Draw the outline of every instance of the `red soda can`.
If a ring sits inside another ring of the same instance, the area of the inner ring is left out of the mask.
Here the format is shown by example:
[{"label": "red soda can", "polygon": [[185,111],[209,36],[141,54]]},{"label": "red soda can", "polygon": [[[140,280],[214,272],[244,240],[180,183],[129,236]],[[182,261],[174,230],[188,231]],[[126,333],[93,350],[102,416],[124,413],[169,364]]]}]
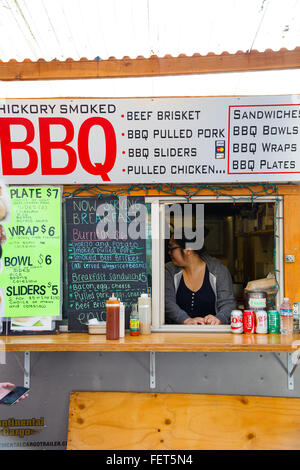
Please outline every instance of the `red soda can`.
[{"label": "red soda can", "polygon": [[231,313],[231,329],[232,333],[243,333],[243,316],[242,311],[238,310],[233,310]]},{"label": "red soda can", "polygon": [[244,309],[243,318],[244,333],[255,333],[255,328],[256,318],[255,311],[245,310]]},{"label": "red soda can", "polygon": [[256,333],[260,333],[264,334],[268,333],[268,327],[267,316],[267,312],[264,310],[260,310],[256,311]]}]

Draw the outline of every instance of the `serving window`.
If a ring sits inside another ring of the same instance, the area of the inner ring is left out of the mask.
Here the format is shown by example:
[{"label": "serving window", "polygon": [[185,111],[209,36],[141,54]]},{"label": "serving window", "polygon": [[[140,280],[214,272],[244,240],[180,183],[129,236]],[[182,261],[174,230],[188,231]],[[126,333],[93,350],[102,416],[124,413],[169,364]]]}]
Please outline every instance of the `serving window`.
[{"label": "serving window", "polygon": [[147,202],[151,208],[149,220],[151,227],[151,247],[148,243],[148,263],[150,274],[152,297],[152,327],[154,331],[228,331],[230,325],[198,325],[168,324],[165,315],[165,264],[171,260],[168,251],[169,240],[175,230],[177,234],[189,228],[189,237],[196,232],[196,226],[203,213],[203,235],[205,229],[205,235],[204,243],[207,253],[221,261],[228,269],[231,275],[235,300],[238,308],[243,309],[245,304],[244,289],[250,281],[261,279],[274,276],[276,283],[276,295],[274,299],[275,304],[282,295],[283,289],[283,271],[282,266],[283,258],[282,233],[282,199],[277,197],[270,196],[257,198],[254,202],[250,197],[236,197],[234,201],[231,197],[195,197],[187,202],[185,198],[175,197],[147,198]]}]

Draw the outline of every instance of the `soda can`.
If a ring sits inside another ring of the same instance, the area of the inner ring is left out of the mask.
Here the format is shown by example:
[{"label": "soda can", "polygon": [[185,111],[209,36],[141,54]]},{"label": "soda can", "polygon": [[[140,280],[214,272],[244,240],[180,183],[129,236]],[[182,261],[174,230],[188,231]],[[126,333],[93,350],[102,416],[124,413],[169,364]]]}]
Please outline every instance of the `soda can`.
[{"label": "soda can", "polygon": [[268,333],[280,333],[280,316],[278,311],[276,310],[269,310],[268,313]]},{"label": "soda can", "polygon": [[244,310],[243,317],[243,323],[244,333],[255,333],[255,326],[256,320],[255,311],[248,310]]},{"label": "soda can", "polygon": [[263,334],[267,334],[268,332],[267,312],[264,310],[257,310],[256,313],[256,333]]},{"label": "soda can", "polygon": [[233,310],[231,313],[231,329],[232,333],[243,333],[243,316],[242,311],[238,310]]}]

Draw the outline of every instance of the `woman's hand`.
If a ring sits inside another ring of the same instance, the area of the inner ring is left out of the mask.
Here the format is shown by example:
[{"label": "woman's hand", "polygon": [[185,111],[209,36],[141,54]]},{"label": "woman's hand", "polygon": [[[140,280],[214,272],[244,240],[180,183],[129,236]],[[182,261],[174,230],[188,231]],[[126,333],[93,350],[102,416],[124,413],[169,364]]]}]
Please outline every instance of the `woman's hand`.
[{"label": "woman's hand", "polygon": [[216,316],[212,315],[206,315],[208,316],[204,317],[204,323],[207,324],[213,325],[217,325],[221,324],[221,322]]},{"label": "woman's hand", "polygon": [[184,324],[190,325],[205,324],[204,319],[203,317],[197,317],[193,318],[189,318],[184,321]]},{"label": "woman's hand", "polygon": [[[5,383],[0,383],[0,399],[4,398],[15,386],[16,385],[8,382],[3,382]],[[21,397],[14,403],[17,403],[22,400],[28,397],[28,392]]]},{"label": "woman's hand", "polygon": [[3,382],[5,383],[0,383],[0,399],[4,398],[15,386],[14,384],[7,382]]}]

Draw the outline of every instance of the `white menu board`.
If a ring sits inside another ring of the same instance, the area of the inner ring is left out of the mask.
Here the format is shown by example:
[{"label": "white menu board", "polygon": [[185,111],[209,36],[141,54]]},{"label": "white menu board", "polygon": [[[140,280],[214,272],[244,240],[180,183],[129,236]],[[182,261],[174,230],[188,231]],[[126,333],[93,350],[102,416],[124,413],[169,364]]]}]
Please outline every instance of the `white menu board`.
[{"label": "white menu board", "polygon": [[299,181],[300,169],[300,95],[282,96],[257,96],[166,98],[143,98],[111,99],[107,98],[17,99],[0,100],[0,177],[8,184],[55,184],[82,184],[177,183],[214,183]]}]

